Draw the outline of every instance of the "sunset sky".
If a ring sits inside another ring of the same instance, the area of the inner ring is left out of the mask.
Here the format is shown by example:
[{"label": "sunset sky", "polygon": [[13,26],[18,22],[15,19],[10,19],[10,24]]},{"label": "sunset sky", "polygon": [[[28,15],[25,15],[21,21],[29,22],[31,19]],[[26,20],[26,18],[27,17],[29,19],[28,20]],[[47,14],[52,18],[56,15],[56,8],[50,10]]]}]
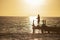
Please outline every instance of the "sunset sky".
[{"label": "sunset sky", "polygon": [[60,17],[60,0],[32,0],[34,1],[30,0],[0,0],[0,16],[33,16],[39,14],[42,16],[43,16],[52,17],[50,16],[55,17]]}]

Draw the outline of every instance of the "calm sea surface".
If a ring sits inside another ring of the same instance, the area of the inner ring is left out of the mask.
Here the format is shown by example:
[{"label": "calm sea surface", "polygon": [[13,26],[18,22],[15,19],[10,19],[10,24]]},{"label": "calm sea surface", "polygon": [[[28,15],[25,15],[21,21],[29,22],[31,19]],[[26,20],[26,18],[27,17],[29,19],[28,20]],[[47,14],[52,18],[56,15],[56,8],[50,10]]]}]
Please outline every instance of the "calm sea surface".
[{"label": "calm sea surface", "polygon": [[[21,34],[24,33],[22,34],[27,33],[31,33],[32,31],[32,26],[30,22],[29,17],[0,17],[0,33],[21,33]],[[6,38],[5,36],[1,37],[0,35],[0,40],[60,40],[60,36],[55,36],[55,38],[53,33],[52,37],[44,37],[31,39],[27,37],[19,37],[21,38],[10,37],[6,35]],[[46,25],[48,26],[52,26],[55,27],[53,26],[60,27],[60,17],[45,17],[42,19],[46,20]],[[19,34],[17,34],[17,35],[18,35]]]}]

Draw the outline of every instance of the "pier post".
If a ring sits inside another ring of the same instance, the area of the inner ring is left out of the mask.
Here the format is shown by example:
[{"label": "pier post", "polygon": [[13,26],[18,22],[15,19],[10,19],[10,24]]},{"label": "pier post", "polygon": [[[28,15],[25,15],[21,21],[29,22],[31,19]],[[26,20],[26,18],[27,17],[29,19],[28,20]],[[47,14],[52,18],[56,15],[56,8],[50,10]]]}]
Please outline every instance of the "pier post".
[{"label": "pier post", "polygon": [[33,34],[35,34],[35,30],[34,27],[35,29],[34,21],[33,19],[33,26],[32,24],[33,28]]},{"label": "pier post", "polygon": [[42,20],[43,23],[41,27],[41,32],[44,33],[44,29],[46,28],[46,20]]},{"label": "pier post", "polygon": [[33,34],[35,34],[35,29],[33,29]]}]

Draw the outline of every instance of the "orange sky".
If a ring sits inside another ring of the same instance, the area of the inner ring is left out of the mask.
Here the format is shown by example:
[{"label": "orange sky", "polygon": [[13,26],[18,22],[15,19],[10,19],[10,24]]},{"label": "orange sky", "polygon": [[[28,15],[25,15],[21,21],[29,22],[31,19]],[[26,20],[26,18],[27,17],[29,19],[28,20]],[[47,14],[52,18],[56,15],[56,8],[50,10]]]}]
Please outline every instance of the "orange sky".
[{"label": "orange sky", "polygon": [[37,7],[31,5],[25,2],[27,1],[24,0],[0,0],[0,16],[30,16],[40,14],[42,16],[49,16],[47,17],[51,16],[56,17],[56,16],[60,16],[60,0],[42,0],[45,2],[41,2],[44,4],[39,4],[39,6]]}]

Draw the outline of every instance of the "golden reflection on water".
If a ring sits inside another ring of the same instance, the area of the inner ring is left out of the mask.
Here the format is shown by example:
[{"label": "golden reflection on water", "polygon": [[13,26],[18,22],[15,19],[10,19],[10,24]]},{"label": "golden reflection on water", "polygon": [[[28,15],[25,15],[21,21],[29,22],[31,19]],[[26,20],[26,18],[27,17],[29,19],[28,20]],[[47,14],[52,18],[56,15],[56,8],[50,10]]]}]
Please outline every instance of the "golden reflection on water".
[{"label": "golden reflection on water", "polygon": [[[33,25],[33,19],[34,21],[34,25],[37,26],[38,25],[37,22],[37,16],[31,16],[29,17],[30,25],[31,34],[33,31],[32,26],[33,28],[32,23]],[[35,33],[41,33],[41,30],[35,30]],[[40,26],[42,24],[42,20],[43,20],[41,16],[40,18]]]},{"label": "golden reflection on water", "polygon": [[33,40],[43,40],[43,38],[36,38]]}]

